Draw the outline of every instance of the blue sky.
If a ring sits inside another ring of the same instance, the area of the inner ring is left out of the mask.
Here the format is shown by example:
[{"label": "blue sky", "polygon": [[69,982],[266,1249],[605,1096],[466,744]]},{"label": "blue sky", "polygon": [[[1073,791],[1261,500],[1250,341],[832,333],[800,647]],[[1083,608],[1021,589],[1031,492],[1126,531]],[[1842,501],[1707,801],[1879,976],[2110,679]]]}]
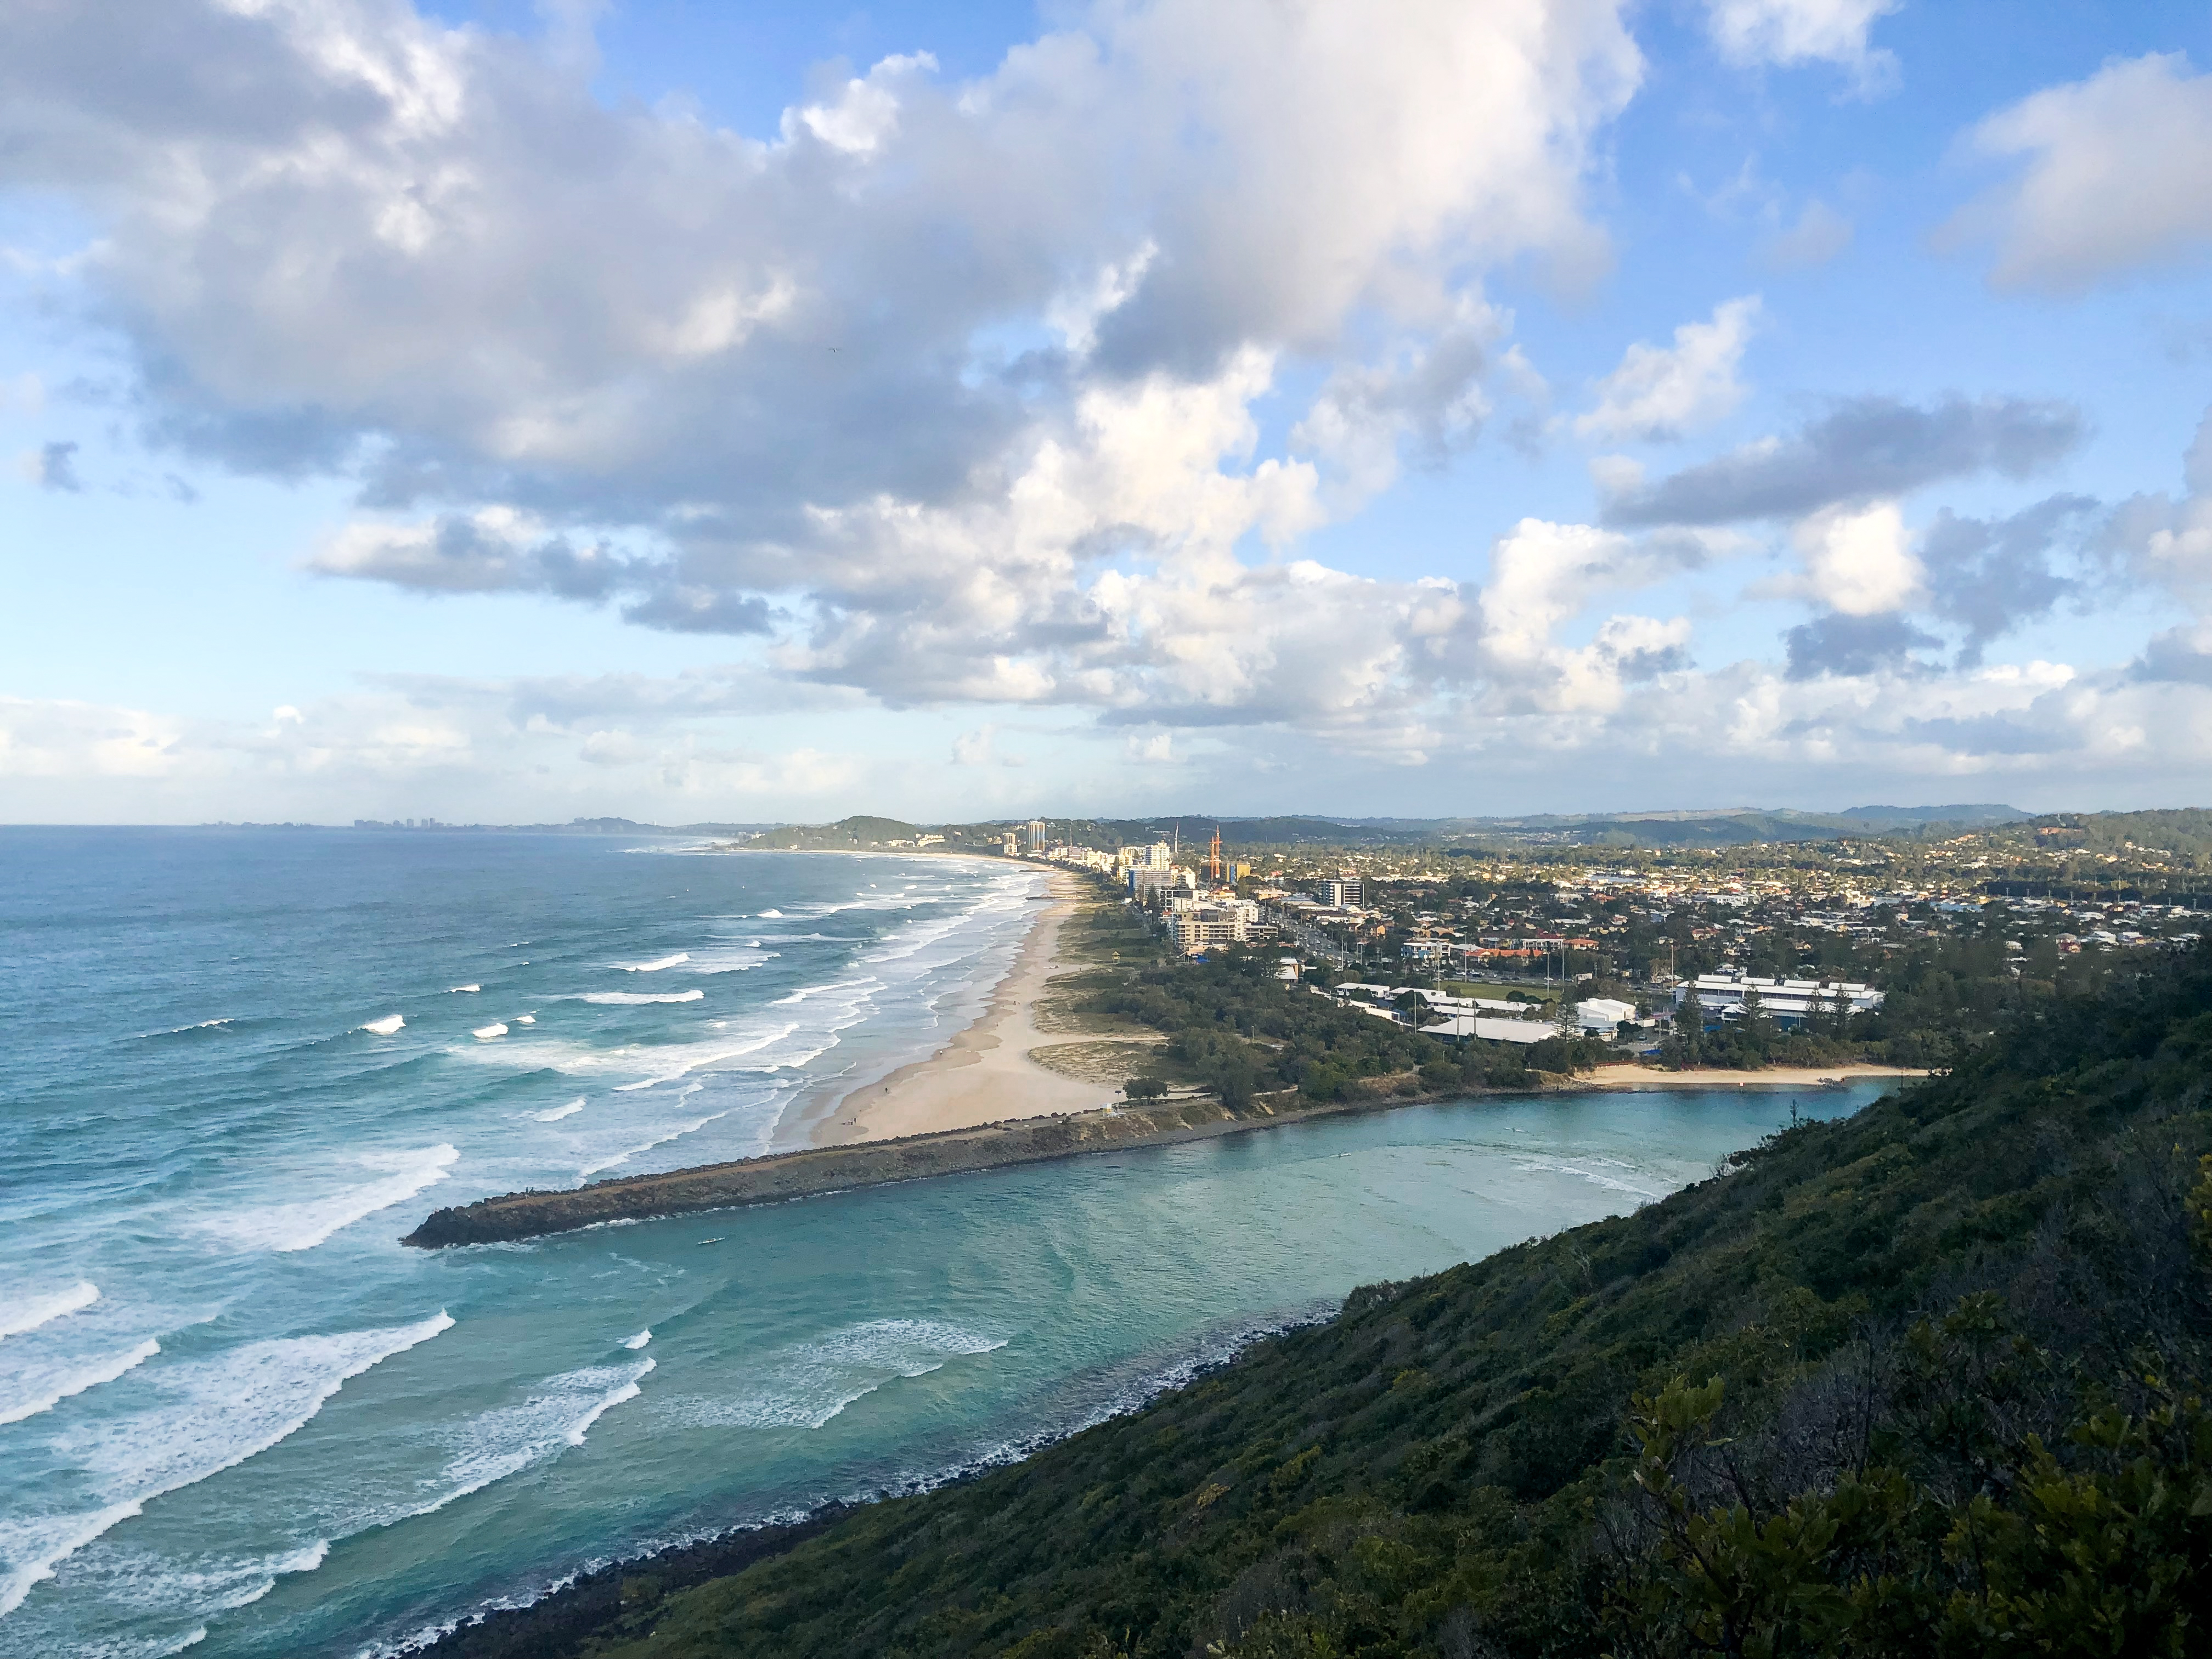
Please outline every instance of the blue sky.
[{"label": "blue sky", "polygon": [[1820,0],[1518,0],[1370,9],[1243,1],[953,7],[147,0],[115,9],[0,6],[0,820],[752,818],[1220,810],[1423,815],[1660,806],[2005,800],[2039,809],[2202,802],[2212,732],[2212,8]]}]

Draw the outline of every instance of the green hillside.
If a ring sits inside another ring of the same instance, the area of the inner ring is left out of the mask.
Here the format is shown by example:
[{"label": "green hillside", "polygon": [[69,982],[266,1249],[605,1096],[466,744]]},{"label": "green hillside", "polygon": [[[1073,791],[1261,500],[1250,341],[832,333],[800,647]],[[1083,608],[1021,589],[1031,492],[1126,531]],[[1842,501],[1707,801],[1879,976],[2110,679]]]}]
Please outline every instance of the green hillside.
[{"label": "green hillside", "polygon": [[893,842],[911,842],[920,832],[917,826],[893,819],[863,815],[851,817],[827,825],[787,826],[757,836],[745,844],[761,850],[860,850],[884,847]]},{"label": "green hillside", "polygon": [[647,1567],[624,1583],[619,1620],[570,1652],[644,1656],[1008,1656],[1008,1659],[1411,1655],[2185,1654],[2208,1650],[2197,1584],[2212,1563],[2212,1421],[2202,1402],[2212,1297],[2212,960],[2203,952],[2089,1000],[2058,1005],[1966,1065],[1838,1123],[1796,1127],[1667,1201],[1416,1282],[1358,1292],[1334,1323],[1283,1335],[1197,1383],[1012,1468],[937,1493],[868,1506],[776,1558],[665,1597]]}]

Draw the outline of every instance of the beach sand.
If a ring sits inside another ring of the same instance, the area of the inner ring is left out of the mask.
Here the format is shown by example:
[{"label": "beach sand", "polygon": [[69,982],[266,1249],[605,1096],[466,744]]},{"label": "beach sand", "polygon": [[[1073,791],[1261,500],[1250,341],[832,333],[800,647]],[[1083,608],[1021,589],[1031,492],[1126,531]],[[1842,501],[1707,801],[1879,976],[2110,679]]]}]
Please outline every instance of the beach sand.
[{"label": "beach sand", "polygon": [[1887,1078],[1900,1080],[1928,1075],[1925,1072],[1860,1064],[1846,1064],[1816,1067],[1774,1067],[1754,1071],[1711,1068],[1671,1071],[1640,1065],[1604,1066],[1593,1074],[1577,1079],[1577,1087],[1638,1090],[1720,1087],[1742,1087],[1765,1089],[1808,1088],[1865,1078]]},{"label": "beach sand", "polygon": [[1067,1045],[1064,1022],[1040,1025],[1040,1006],[1051,980],[1081,965],[1064,959],[1060,932],[1086,890],[1078,878],[1054,871],[1049,903],[1042,905],[1012,964],[979,1018],[939,1051],[844,1097],[812,1128],[811,1145],[830,1146],[933,1133],[1006,1121],[1094,1109],[1114,1100],[1119,1091],[1109,1083],[1084,1080],[1044,1066],[1029,1057],[1032,1048]]}]

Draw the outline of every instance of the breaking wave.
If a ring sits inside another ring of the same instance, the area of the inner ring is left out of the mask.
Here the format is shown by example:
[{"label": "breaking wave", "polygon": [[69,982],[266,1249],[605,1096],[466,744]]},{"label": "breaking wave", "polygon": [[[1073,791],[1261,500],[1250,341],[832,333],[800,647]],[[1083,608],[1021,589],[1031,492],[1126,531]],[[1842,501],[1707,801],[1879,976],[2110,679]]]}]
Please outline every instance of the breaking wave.
[{"label": "breaking wave", "polygon": [[0,1425],[17,1422],[47,1411],[64,1401],[118,1377],[161,1351],[158,1341],[149,1338],[131,1350],[70,1370],[54,1364],[20,1372],[15,1380],[26,1389],[11,1400],[0,1401]]},{"label": "breaking wave", "polygon": [[453,1145],[442,1143],[417,1150],[364,1152],[353,1160],[362,1164],[391,1171],[380,1180],[344,1188],[323,1198],[280,1205],[261,1205],[206,1220],[199,1227],[241,1248],[289,1252],[313,1249],[338,1231],[444,1180],[459,1154]]},{"label": "breaking wave", "polygon": [[97,1286],[90,1281],[82,1281],[69,1289],[43,1297],[32,1297],[0,1309],[0,1340],[29,1331],[94,1304],[100,1296]]},{"label": "breaking wave", "polygon": [[1007,1346],[1010,1339],[935,1320],[884,1319],[856,1324],[768,1356],[755,1393],[735,1401],[690,1402],[687,1416],[695,1422],[734,1426],[820,1429],[855,1402],[896,1379],[919,1377],[940,1369],[953,1358],[991,1352]]},{"label": "breaking wave", "polygon": [[690,958],[688,952],[678,952],[652,961],[632,964],[612,964],[623,972],[644,973],[656,972],[689,962]]},{"label": "breaking wave", "polygon": [[331,1335],[264,1340],[211,1358],[161,1367],[145,1373],[146,1384],[165,1398],[155,1407],[69,1432],[62,1443],[103,1502],[96,1510],[0,1521],[0,1617],[10,1613],[64,1559],[161,1496],[185,1488],[270,1449],[307,1425],[346,1381],[453,1327],[455,1322],[443,1311],[414,1324]]},{"label": "breaking wave", "polygon": [[622,1365],[590,1367],[547,1379],[520,1405],[499,1408],[477,1418],[462,1431],[463,1446],[441,1471],[441,1480],[449,1487],[432,1502],[410,1511],[416,1515],[429,1513],[571,1447],[583,1446],[590,1429],[607,1411],[639,1395],[642,1378],[655,1369],[656,1361],[647,1358]]}]

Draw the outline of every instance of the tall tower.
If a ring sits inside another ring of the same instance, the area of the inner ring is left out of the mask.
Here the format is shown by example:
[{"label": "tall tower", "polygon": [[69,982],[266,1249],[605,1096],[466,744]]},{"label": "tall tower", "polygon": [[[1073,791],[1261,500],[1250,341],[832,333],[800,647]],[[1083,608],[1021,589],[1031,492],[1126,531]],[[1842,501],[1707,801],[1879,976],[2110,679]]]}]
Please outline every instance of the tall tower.
[{"label": "tall tower", "polygon": [[1218,823],[1214,829],[1209,849],[1209,878],[1218,884],[1221,878],[1222,870],[1222,843]]}]

